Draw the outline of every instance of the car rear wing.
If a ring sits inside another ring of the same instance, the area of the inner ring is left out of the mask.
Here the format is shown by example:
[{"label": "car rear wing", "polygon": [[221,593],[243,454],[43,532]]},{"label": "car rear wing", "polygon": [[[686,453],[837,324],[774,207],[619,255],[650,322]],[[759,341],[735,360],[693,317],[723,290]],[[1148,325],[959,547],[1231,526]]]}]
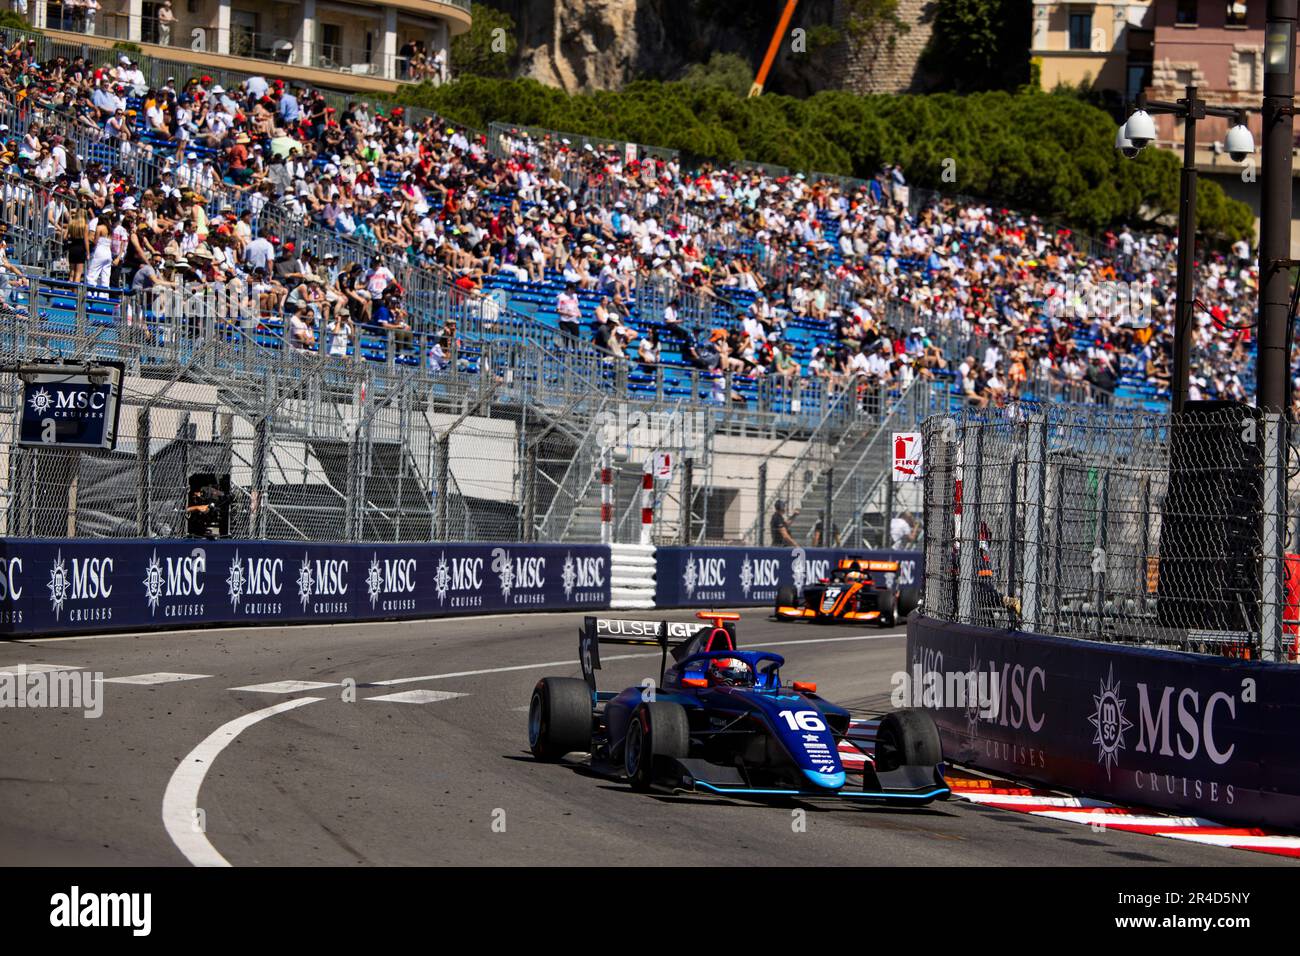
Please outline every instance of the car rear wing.
[{"label": "car rear wing", "polygon": [[896,560],[888,560],[847,557],[839,560],[836,567],[840,570],[866,572],[898,572],[900,568],[900,562]]},{"label": "car rear wing", "polygon": [[593,693],[596,693],[595,671],[601,669],[600,644],[657,647],[661,649],[660,681],[662,682],[669,650],[687,646],[719,629],[725,630],[729,636],[732,649],[736,646],[736,623],[740,615],[720,612],[702,611],[697,613],[700,622],[681,622],[634,620],[588,616],[584,618],[584,626],[579,632],[579,657],[584,679]]}]

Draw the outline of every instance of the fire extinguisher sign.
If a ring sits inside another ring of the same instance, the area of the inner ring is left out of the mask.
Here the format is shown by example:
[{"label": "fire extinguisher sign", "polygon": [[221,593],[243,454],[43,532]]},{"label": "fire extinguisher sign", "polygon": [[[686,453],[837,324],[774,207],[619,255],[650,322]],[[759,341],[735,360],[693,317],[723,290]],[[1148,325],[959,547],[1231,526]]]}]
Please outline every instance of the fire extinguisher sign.
[{"label": "fire extinguisher sign", "polygon": [[922,436],[921,432],[893,432],[893,453],[892,476],[894,482],[920,481],[923,476]]}]

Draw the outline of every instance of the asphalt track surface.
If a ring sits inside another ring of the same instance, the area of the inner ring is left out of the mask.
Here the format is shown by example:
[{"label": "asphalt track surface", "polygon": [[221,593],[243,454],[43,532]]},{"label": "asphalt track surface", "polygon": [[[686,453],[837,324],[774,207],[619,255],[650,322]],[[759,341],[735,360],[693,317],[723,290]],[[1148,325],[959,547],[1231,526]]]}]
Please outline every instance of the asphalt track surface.
[{"label": "asphalt track surface", "polygon": [[[576,636],[581,614],[534,614],[400,623],[215,630],[0,642],[0,670],[21,663],[77,667],[104,675],[103,715],[95,720],[69,710],[0,708],[0,865],[386,865],[716,864],[731,865],[1288,865],[1282,858],[1121,832],[1105,832],[951,800],[921,809],[805,808],[805,831],[793,827],[795,805],[762,805],[708,797],[643,795],[572,766],[537,764],[526,751],[526,710],[531,688],[541,675],[579,676]],[[751,610],[739,626],[742,646],[773,646],[786,656],[785,677],[818,681],[821,695],[854,708],[886,709],[891,675],[904,665],[904,632],[778,624]],[[620,688],[658,674],[657,652],[608,647],[601,687]],[[231,690],[281,680],[330,685],[307,690]],[[161,673],[202,675],[149,684],[116,682],[118,678]],[[619,616],[690,620],[690,612],[634,612]],[[343,700],[346,679],[357,682],[355,702]],[[371,698],[428,691],[413,695],[419,702]],[[205,827],[184,826],[201,809]]]}]

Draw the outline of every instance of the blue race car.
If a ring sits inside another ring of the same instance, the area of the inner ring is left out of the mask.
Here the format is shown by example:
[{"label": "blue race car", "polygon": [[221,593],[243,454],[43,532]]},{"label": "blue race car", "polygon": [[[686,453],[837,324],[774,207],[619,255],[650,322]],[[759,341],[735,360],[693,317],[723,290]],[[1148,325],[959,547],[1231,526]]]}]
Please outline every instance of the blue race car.
[{"label": "blue race car", "polygon": [[[535,684],[528,711],[529,746],[536,759],[554,762],[575,751],[590,754],[592,769],[626,779],[633,788],[759,797],[837,797],[872,803],[920,806],[948,796],[938,731],[924,710],[898,710],[882,717],[877,728],[874,745],[861,752],[853,749],[850,712],[817,696],[815,683],[781,681],[782,656],[769,651],[737,649],[736,614],[698,612],[702,623],[628,620],[588,617],[579,635],[579,655],[584,679],[547,677]],[[601,644],[660,647],[660,682],[649,680],[616,694],[596,690]],[[840,747],[855,754],[848,766]]]}]

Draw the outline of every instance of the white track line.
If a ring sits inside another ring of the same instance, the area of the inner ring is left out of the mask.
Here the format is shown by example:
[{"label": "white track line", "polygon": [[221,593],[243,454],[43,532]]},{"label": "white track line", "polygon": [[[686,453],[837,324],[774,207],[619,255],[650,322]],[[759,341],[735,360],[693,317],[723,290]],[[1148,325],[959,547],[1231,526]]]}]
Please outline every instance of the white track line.
[{"label": "white track line", "polygon": [[280,694],[299,693],[297,692],[319,690],[327,688],[341,686],[338,682],[329,682],[290,680],[284,680],[273,682],[228,688],[233,691]]},{"label": "white track line", "polygon": [[[124,638],[198,636],[243,631],[253,634],[267,625],[231,623],[212,627],[165,630],[128,631],[55,637],[12,637],[0,638],[0,645],[7,644],[35,647],[60,642]],[[466,621],[475,616],[468,615],[437,618],[419,618],[395,620],[289,624],[279,625],[291,630],[310,627],[317,628],[352,627],[363,628],[426,624],[432,621]],[[514,618],[544,618],[575,614],[570,611],[522,612],[511,614],[495,614],[477,616],[486,621]],[[907,634],[901,627],[888,633],[869,636],[864,639],[904,638]],[[778,643],[818,643],[857,639],[849,637]]]},{"label": "white track line", "polygon": [[[573,666],[577,663],[575,658],[564,660],[437,674],[367,682],[375,686],[390,686],[432,680],[479,676],[541,668]],[[765,642],[754,647],[761,650],[770,647],[886,639],[892,637],[901,637],[906,635],[871,635],[776,642]],[[602,655],[601,662],[619,661],[632,659],[661,657],[661,651],[615,655]]]},{"label": "white track line", "polygon": [[146,674],[109,678],[105,678],[102,683],[141,685],[150,685],[200,679],[206,679],[212,675],[207,675],[167,672],[155,672]]},{"label": "white track line", "polygon": [[420,704],[424,704],[468,696],[462,693],[439,691],[424,689],[416,689],[391,694],[365,698],[369,701]]},{"label": "white track line", "polygon": [[231,866],[215,848],[204,833],[194,827],[200,789],[206,774],[219,754],[245,729],[274,715],[324,699],[317,697],[304,697],[290,700],[244,715],[221,726],[200,743],[180,762],[170,778],[162,801],[162,817],[167,832],[179,850],[192,865],[210,867]]}]

